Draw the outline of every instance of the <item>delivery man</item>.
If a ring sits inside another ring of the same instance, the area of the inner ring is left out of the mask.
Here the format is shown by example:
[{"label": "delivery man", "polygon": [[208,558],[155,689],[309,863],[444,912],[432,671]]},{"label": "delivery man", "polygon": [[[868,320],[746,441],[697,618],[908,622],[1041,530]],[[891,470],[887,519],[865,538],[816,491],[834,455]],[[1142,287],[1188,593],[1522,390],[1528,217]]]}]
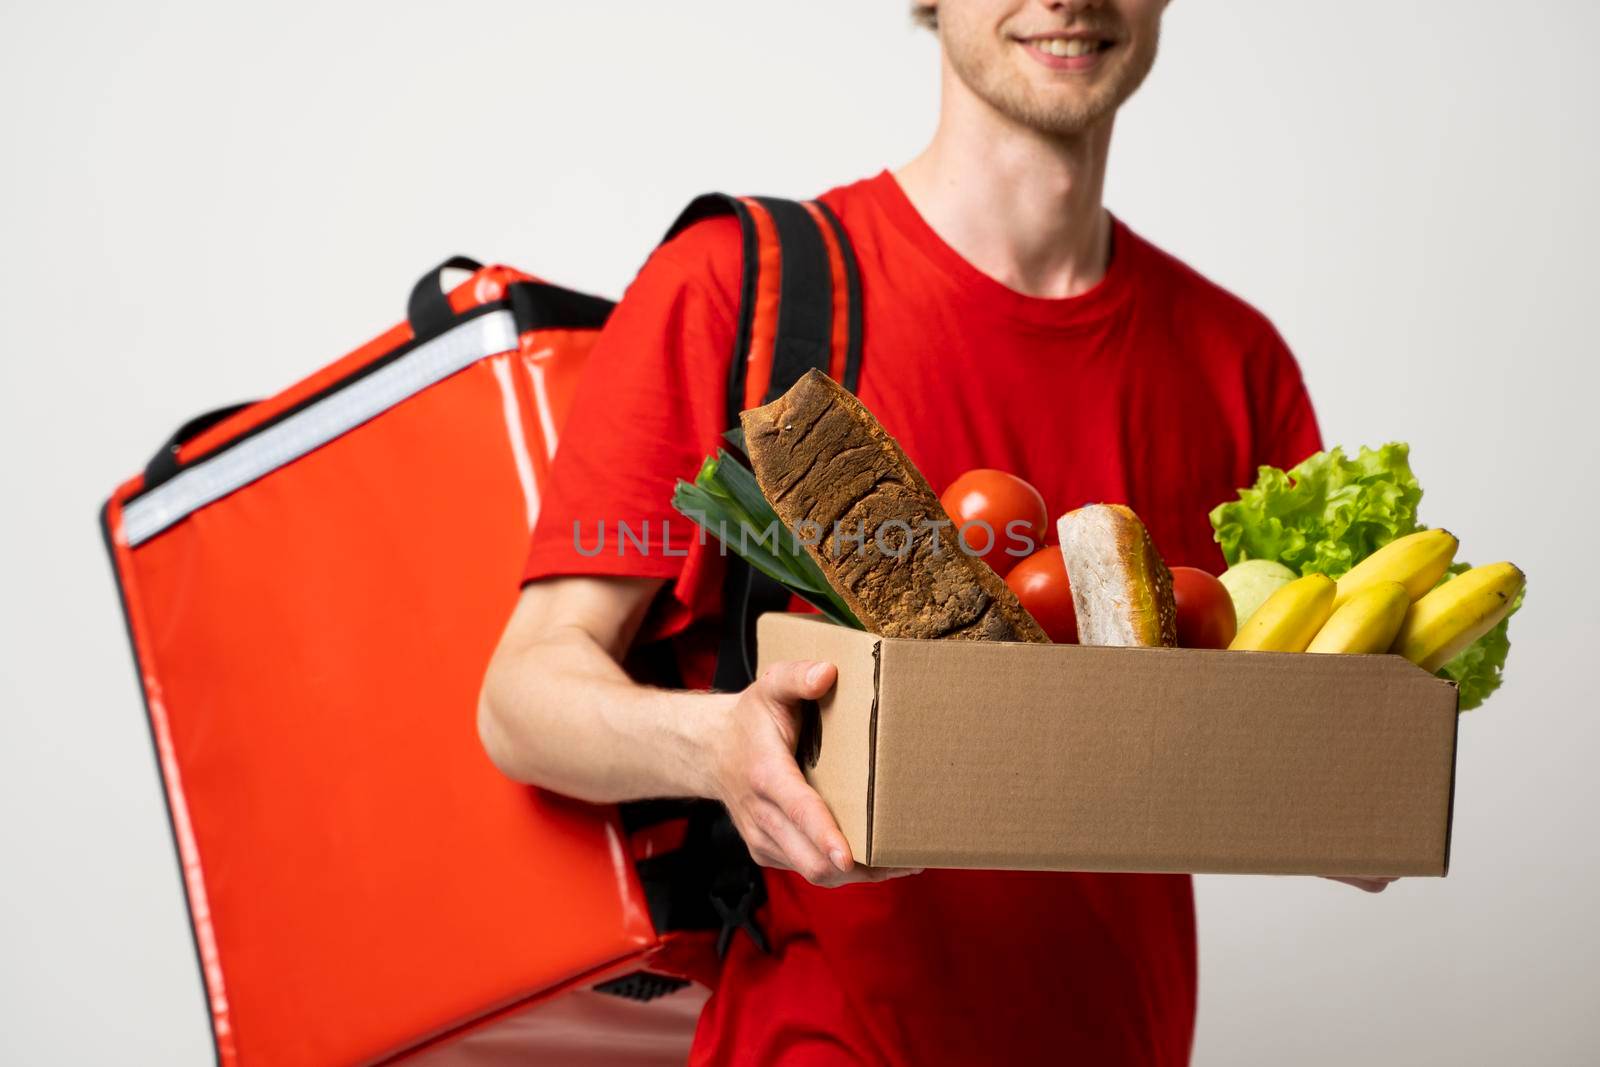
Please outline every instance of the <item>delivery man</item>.
[{"label": "delivery man", "polygon": [[[527,584],[485,681],[479,731],[494,762],[512,778],[597,803],[680,795],[718,799],[767,873],[769,954],[738,936],[697,1031],[691,1063],[784,1065],[1181,1064],[1189,1060],[1196,1000],[1195,918],[1188,876],[870,869],[856,864],[843,835],[793,760],[798,702],[827,692],[836,674],[830,663],[782,662],[740,693],[659,690],[634,683],[618,663],[634,642],[675,636],[687,685],[709,686],[720,594],[719,570],[670,503],[671,489],[720,443],[742,258],[736,221],[723,217],[699,222],[656,251],[629,289],[596,347],[571,409],[527,562]],[[1101,204],[1114,116],[1152,68],[1165,0],[920,0],[912,15],[936,31],[942,48],[942,109],[932,144],[907,165],[825,193],[859,255],[865,336],[859,396],[936,488],[974,467],[1003,468],[1034,483],[1056,514],[1087,501],[1127,502],[1142,517],[1169,563],[1221,569],[1206,514],[1265,463],[1287,468],[1322,445],[1297,364],[1266,317],[1139,236]],[[650,544],[594,553],[596,522],[649,525]]]}]

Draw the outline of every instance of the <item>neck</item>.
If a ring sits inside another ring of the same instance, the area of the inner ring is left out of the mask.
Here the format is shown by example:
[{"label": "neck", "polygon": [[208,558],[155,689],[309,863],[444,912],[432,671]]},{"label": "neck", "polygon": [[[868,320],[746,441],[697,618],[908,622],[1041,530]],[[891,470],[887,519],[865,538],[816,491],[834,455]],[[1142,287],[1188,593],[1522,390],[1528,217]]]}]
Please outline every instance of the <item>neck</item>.
[{"label": "neck", "polygon": [[910,200],[934,231],[974,267],[1010,288],[1032,296],[1059,298],[1085,293],[1103,278],[1110,255],[1110,219],[1101,202],[1112,128],[1110,118],[1081,134],[1065,137],[1044,134],[1010,120],[976,97],[947,70],[939,125],[930,146],[895,174]]}]

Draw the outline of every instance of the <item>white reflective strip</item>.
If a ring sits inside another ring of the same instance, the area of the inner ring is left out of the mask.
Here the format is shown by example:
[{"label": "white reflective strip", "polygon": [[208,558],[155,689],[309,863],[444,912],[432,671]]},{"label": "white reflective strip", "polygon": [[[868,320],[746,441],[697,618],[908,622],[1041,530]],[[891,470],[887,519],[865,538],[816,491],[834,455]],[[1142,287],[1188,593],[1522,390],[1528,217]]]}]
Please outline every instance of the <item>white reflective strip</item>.
[{"label": "white reflective strip", "polygon": [[535,527],[539,510],[540,500],[515,389],[509,355],[501,355],[491,360],[491,365],[501,391],[503,411],[515,466],[525,498],[529,532]]},{"label": "white reflective strip", "polygon": [[499,310],[470,319],[410,351],[403,356],[246,440],[186,469],[162,485],[130,502],[123,510],[123,532],[130,546],[138,545],[193,512],[299,458],[479,360],[517,347],[518,337],[511,311]]}]

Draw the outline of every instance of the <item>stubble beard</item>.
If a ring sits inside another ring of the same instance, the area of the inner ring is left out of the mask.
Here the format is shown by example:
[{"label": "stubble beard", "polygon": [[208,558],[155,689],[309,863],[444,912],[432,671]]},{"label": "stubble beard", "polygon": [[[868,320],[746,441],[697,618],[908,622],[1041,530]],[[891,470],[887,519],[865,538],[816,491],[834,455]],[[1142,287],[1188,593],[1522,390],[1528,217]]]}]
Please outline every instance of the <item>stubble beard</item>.
[{"label": "stubble beard", "polygon": [[953,71],[972,93],[1008,120],[1030,130],[1063,139],[1078,137],[1110,118],[1141,85],[1153,66],[1158,44],[1155,35],[1132,52],[1129,43],[1118,46],[1126,53],[1116,56],[1115,67],[1085,92],[1069,95],[1061,94],[1055,99],[1036,91],[1025,76],[1011,70],[1005,59],[971,46],[965,35],[947,34],[944,44]]}]

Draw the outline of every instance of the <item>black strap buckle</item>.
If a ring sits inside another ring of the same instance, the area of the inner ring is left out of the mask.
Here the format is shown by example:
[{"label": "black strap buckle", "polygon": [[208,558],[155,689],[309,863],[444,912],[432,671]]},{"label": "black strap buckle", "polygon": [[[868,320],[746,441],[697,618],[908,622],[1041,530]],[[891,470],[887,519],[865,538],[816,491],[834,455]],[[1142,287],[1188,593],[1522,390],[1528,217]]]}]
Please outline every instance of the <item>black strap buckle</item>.
[{"label": "black strap buckle", "polygon": [[724,959],[736,931],[743,930],[763,954],[770,954],[771,950],[769,940],[754,920],[754,913],[760,903],[756,886],[753,881],[747,885],[735,904],[730,905],[718,892],[711,893],[711,902],[722,922],[716,941],[716,953],[719,959]]},{"label": "black strap buckle", "polygon": [[716,942],[717,958],[724,958],[735,933],[742,929],[763,954],[771,954],[769,940],[755,921],[755,912],[766,902],[767,892],[762,870],[754,861],[726,812],[719,809],[718,817],[710,826],[710,838],[715,855],[723,857],[709,888],[708,896],[721,925]]}]

